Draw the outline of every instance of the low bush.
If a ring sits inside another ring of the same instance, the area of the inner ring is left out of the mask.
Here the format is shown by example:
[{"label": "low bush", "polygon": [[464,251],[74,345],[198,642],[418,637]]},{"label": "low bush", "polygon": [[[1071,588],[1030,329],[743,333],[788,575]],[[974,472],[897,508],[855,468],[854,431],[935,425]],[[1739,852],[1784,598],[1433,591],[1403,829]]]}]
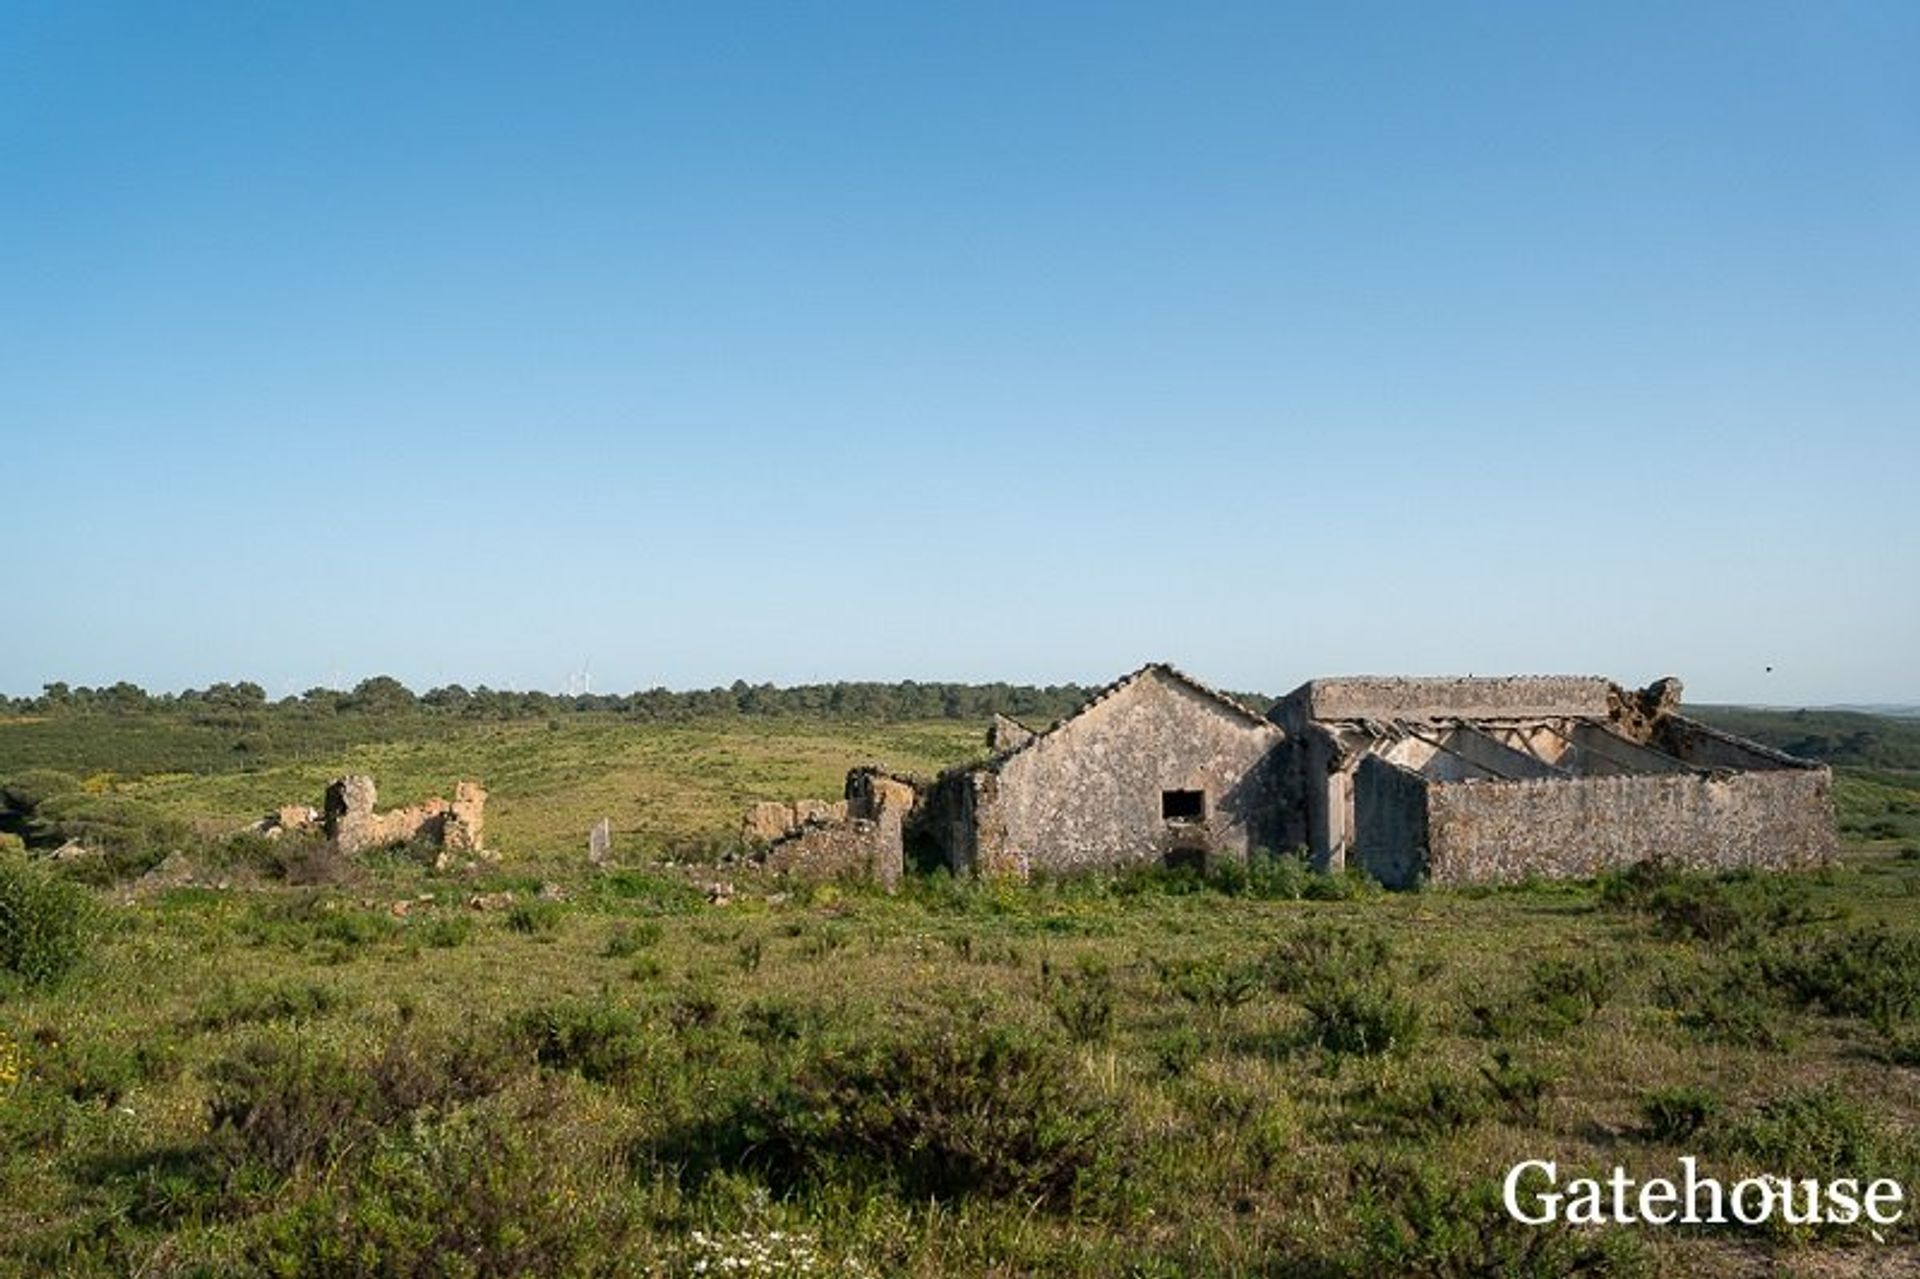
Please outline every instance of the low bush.
[{"label": "low bush", "polygon": [[1385,936],[1377,931],[1346,925],[1319,924],[1305,927],[1276,943],[1261,957],[1261,968],[1266,984],[1279,993],[1294,994],[1357,980],[1369,980],[1384,973],[1392,962],[1393,948]]},{"label": "low bush", "polygon": [[1620,975],[1617,964],[1597,958],[1550,958],[1535,962],[1524,985],[1508,999],[1472,1005],[1469,1011],[1478,1032],[1488,1038],[1509,1039],[1532,1035],[1554,1038],[1587,1021],[1609,1001]]},{"label": "low bush", "polygon": [[207,1274],[238,1268],[245,1273],[345,1279],[366,1276],[644,1275],[655,1272],[637,1203],[626,1191],[616,1135],[585,1129],[568,1118],[568,1099],[551,1085],[521,1090],[427,1122],[396,1127],[370,1137],[351,1174],[299,1186],[264,1214],[245,1222],[208,1262]]},{"label": "low bush", "polygon": [[39,866],[12,860],[0,860],[0,973],[6,973],[28,985],[53,985],[70,972],[86,955],[94,918],[92,902],[85,889],[57,878]]},{"label": "low bush", "polygon": [[1493,1054],[1493,1064],[1481,1068],[1481,1074],[1494,1096],[1502,1105],[1513,1120],[1536,1125],[1540,1120],[1545,1100],[1555,1081],[1554,1075],[1547,1069],[1522,1062],[1509,1051],[1502,1048]]},{"label": "low bush", "polygon": [[1408,1050],[1417,1038],[1421,1025],[1417,1005],[1382,986],[1354,981],[1346,981],[1313,989],[1302,998],[1308,1015],[1308,1038],[1327,1051],[1338,1054],[1371,1055]]},{"label": "low bush", "polygon": [[1334,1272],[1356,1275],[1413,1275],[1438,1277],[1499,1275],[1511,1279],[1559,1279],[1570,1274],[1599,1277],[1641,1275],[1649,1268],[1634,1239],[1622,1232],[1597,1235],[1560,1226],[1529,1226],[1516,1221],[1505,1211],[1499,1184],[1489,1181],[1466,1181],[1449,1176],[1425,1162],[1402,1159],[1365,1160],[1352,1171],[1358,1241]]},{"label": "low bush", "polygon": [[1599,877],[1602,904],[1650,915],[1658,932],[1676,939],[1703,942],[1723,947],[1752,945],[1782,930],[1816,919],[1809,887],[1803,878],[1736,871],[1716,878],[1681,872],[1663,863],[1642,863],[1623,871]]},{"label": "low bush", "polygon": [[474,926],[471,917],[466,915],[438,914],[427,920],[419,929],[418,937],[427,946],[440,949],[453,949],[465,944],[472,936]]},{"label": "low bush", "polygon": [[79,777],[63,771],[45,768],[28,768],[12,774],[0,781],[0,810],[11,822],[23,825],[29,821],[42,803],[57,796],[82,792],[84,785]]},{"label": "low bush", "polygon": [[283,1176],[324,1164],[420,1111],[454,1106],[491,1094],[507,1084],[514,1061],[498,1042],[462,1034],[440,1039],[404,1032],[393,1036],[369,1056],[308,1035],[284,1034],[252,1040],[210,1066],[209,1131],[230,1165],[257,1163]]},{"label": "low bush", "polygon": [[1914,1169],[1899,1166],[1897,1141],[1884,1123],[1836,1087],[1829,1085],[1793,1091],[1760,1105],[1753,1113],[1730,1121],[1716,1134],[1715,1147],[1721,1150],[1751,1156],[1770,1171],[1793,1177],[1853,1177],[1864,1181],[1880,1175],[1900,1176]]},{"label": "low bush", "polygon": [[1110,967],[1103,963],[1083,957],[1071,972],[1059,972],[1043,961],[1041,972],[1041,988],[1043,997],[1059,1022],[1076,1042],[1089,1043],[1104,1041],[1111,1034],[1114,1022],[1115,988]]},{"label": "low bush", "polygon": [[106,884],[136,877],[153,868],[171,851],[191,841],[189,824],[134,798],[77,791],[48,797],[35,808],[31,825],[36,841],[52,844],[75,840],[100,854],[96,857],[79,859],[65,865],[64,872],[91,883]]},{"label": "low bush", "polygon": [[551,935],[558,930],[564,910],[560,903],[551,901],[531,901],[515,904],[504,917],[506,925],[511,931],[530,936]]},{"label": "low bush", "polygon": [[37,1082],[70,1101],[103,1107],[117,1106],[134,1087],[173,1078],[181,1067],[176,1044],[169,1035],[153,1035],[134,1040],[121,1035],[103,1035],[89,1031],[59,1035],[45,1027],[37,1036],[33,1073]]},{"label": "low bush", "polygon": [[634,923],[619,922],[611,931],[601,953],[608,958],[627,958],[657,944],[663,936],[663,928],[657,921],[647,920]]},{"label": "low bush", "polygon": [[1640,1103],[1644,1136],[1650,1141],[1668,1144],[1683,1144],[1695,1137],[1721,1110],[1721,1100],[1709,1090],[1701,1087],[1683,1085],[1655,1089],[1643,1094]]},{"label": "low bush", "polygon": [[511,1022],[512,1033],[541,1065],[558,1070],[571,1071],[595,1082],[618,1082],[629,1078],[648,1061],[651,1042],[640,1019],[628,1009],[606,1002],[564,1002],[525,1011]]},{"label": "low bush", "polygon": [[312,981],[282,981],[264,984],[248,985],[225,984],[199,1006],[193,1020],[201,1029],[220,1030],[250,1023],[309,1020],[327,1014],[341,1005],[341,998],[336,988]]},{"label": "low bush", "polygon": [[234,1162],[254,1160],[283,1175],[320,1163],[377,1131],[381,1116],[372,1080],[360,1065],[333,1048],[295,1038],[253,1041],[215,1064],[208,1073],[214,1085],[210,1106],[210,1128]]},{"label": "low bush", "polygon": [[1443,1073],[1432,1073],[1395,1087],[1367,1086],[1348,1099],[1343,1107],[1346,1120],[1363,1131],[1373,1130],[1405,1140],[1425,1141],[1462,1131],[1485,1119],[1491,1108],[1491,1096],[1483,1083],[1464,1081]]},{"label": "low bush", "polygon": [[1155,962],[1155,972],[1165,988],[1187,1002],[1216,1013],[1245,1004],[1260,994],[1265,986],[1261,965],[1254,961],[1216,954],[1201,958]]},{"label": "low bush", "polygon": [[1764,953],[1760,967],[1765,980],[1788,1000],[1832,1015],[1865,1017],[1885,1023],[1920,1013],[1920,936],[1880,927],[1829,932],[1777,944]]},{"label": "low bush", "polygon": [[908,1200],[952,1202],[976,1197],[1058,1208],[1110,1191],[1115,1170],[1114,1111],[1090,1091],[1075,1063],[1057,1042],[1025,1029],[992,1023],[975,1016],[950,1016],[934,1026],[870,1031],[812,1047],[764,1086],[737,1097],[729,1111],[673,1134],[656,1153],[697,1176],[722,1168],[747,1168],[783,1191],[829,1184],[889,1188]]}]

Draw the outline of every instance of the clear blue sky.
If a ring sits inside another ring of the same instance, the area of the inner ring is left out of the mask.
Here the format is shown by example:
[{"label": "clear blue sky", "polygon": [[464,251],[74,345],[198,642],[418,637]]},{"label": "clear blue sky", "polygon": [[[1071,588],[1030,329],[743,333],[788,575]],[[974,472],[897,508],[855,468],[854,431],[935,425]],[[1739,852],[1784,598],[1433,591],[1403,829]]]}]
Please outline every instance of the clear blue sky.
[{"label": "clear blue sky", "polygon": [[1562,671],[1687,678],[1691,697],[1764,702],[1920,699],[1920,5],[1892,4],[729,4],[10,4],[0,11],[0,434],[8,603],[0,622],[0,690],[130,679],[156,689],[251,677],[276,694],[388,672],[410,683],[557,688],[590,660],[595,689],[852,678],[1099,680],[1160,657],[1225,686],[1280,691],[1313,674]]}]

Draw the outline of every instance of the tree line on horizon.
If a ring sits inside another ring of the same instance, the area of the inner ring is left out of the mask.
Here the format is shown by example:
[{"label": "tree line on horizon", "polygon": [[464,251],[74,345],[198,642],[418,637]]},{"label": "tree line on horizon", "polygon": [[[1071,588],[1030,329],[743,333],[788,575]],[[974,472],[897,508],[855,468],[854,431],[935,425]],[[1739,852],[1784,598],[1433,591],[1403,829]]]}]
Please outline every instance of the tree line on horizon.
[{"label": "tree line on horizon", "polygon": [[[1076,711],[1098,689],[1078,684],[1046,685],[847,681],[789,686],[735,680],[730,686],[676,691],[661,687],[627,693],[556,694],[538,690],[500,690],[451,684],[417,694],[392,676],[364,679],[347,691],[316,686],[299,695],[270,700],[262,686],[251,681],[223,682],[175,693],[152,693],[126,680],[98,688],[50,682],[38,697],[0,697],[0,714],[19,716],[187,716],[207,722],[265,714],[386,716],[428,714],[499,720],[546,717],[566,713],[603,713],[647,720],[673,720],[732,716],[811,717],[889,720],[936,719],[984,719],[998,712],[1040,727]],[[1234,695],[1257,711],[1265,711],[1273,699],[1259,694]]]}]

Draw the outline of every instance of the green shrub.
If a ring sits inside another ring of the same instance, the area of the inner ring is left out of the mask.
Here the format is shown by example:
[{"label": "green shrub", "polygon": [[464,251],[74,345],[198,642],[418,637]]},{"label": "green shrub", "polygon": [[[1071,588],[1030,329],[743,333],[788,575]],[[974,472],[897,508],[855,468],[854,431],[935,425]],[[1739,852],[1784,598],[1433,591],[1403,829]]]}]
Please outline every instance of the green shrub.
[{"label": "green shrub", "polygon": [[608,1003],[563,1002],[526,1011],[513,1020],[511,1028],[516,1038],[530,1049],[535,1060],[551,1069],[571,1071],[595,1082],[618,1082],[631,1077],[650,1057],[650,1041],[640,1020],[630,1010]]},{"label": "green shrub", "polygon": [[890,1188],[908,1200],[952,1202],[973,1198],[1009,1200],[1028,1207],[1060,1207],[1109,1187],[1115,1159],[1113,1112],[1089,1092],[1070,1056],[1055,1042],[1027,1030],[985,1021],[975,1013],[897,1030],[871,1031],[812,1048],[766,1086],[744,1090],[730,1110],[672,1134],[658,1152],[668,1163],[697,1175],[744,1166],[784,1191],[826,1185]]},{"label": "green shrub", "polygon": [[393,936],[399,929],[399,923],[389,915],[353,908],[343,907],[315,912],[311,934],[316,940],[332,943],[347,950],[360,948]]},{"label": "green shrub", "polygon": [[1111,1033],[1114,1021],[1115,991],[1111,970],[1106,964],[1083,956],[1073,972],[1056,972],[1049,964],[1043,963],[1041,973],[1042,994],[1057,1019],[1076,1042],[1089,1043],[1104,1041]]},{"label": "green shrub", "polygon": [[1893,1139],[1883,1123],[1832,1084],[1791,1092],[1766,1103],[1751,1114],[1730,1123],[1715,1144],[1720,1149],[1752,1156],[1771,1171],[1794,1177],[1855,1177],[1863,1181],[1881,1174],[1898,1175]]},{"label": "green shrub", "polygon": [[126,1094],[139,1085],[172,1078],[180,1068],[176,1042],[166,1034],[145,1035],[135,1038],[86,1032],[60,1036],[42,1032],[33,1072],[41,1084],[71,1101],[109,1107],[118,1105]]},{"label": "green shrub", "polygon": [[56,796],[83,791],[83,783],[77,776],[55,769],[33,768],[15,773],[0,781],[0,809],[17,818],[30,818],[41,804]]},{"label": "green shrub", "polygon": [[381,1117],[372,1078],[338,1050],[296,1039],[254,1041],[214,1064],[209,1073],[214,1085],[210,1106],[210,1127],[235,1161],[254,1160],[282,1174],[327,1162],[332,1155],[355,1145],[377,1130]]},{"label": "green shrub", "polygon": [[505,916],[505,924],[510,930],[527,936],[550,935],[557,932],[564,911],[560,903],[551,901],[532,901],[515,904]]},{"label": "green shrub", "polygon": [[1381,899],[1387,891],[1383,886],[1358,866],[1350,866],[1336,873],[1312,873],[1308,877],[1303,895],[1306,900],[1321,901],[1364,901]]},{"label": "green shrub", "polygon": [[1547,1069],[1526,1064],[1518,1060],[1509,1050],[1495,1051],[1493,1065],[1482,1067],[1481,1073],[1495,1097],[1515,1120],[1536,1125],[1540,1120],[1545,1099],[1554,1082],[1554,1076]]},{"label": "green shrub", "polygon": [[77,791],[48,797],[36,807],[32,823],[35,839],[49,844],[73,840],[102,853],[99,858],[75,861],[68,872],[96,883],[116,882],[143,874],[192,837],[188,824],[141,801],[126,796],[98,795]]},{"label": "green shrub", "polygon": [[1303,856],[1293,853],[1271,856],[1256,852],[1247,865],[1244,895],[1258,900],[1299,900],[1305,897],[1313,880],[1313,874]]},{"label": "green shrub", "polygon": [[1459,1080],[1437,1072],[1396,1087],[1370,1086],[1361,1090],[1347,1104],[1348,1117],[1362,1129],[1378,1129],[1391,1136],[1411,1140],[1428,1140],[1462,1131],[1485,1119],[1491,1106],[1487,1089],[1481,1084]]},{"label": "green shrub", "polygon": [[1599,878],[1602,904],[1651,915],[1658,931],[1668,937],[1725,946],[1751,945],[1783,929],[1810,922],[1815,917],[1809,888],[1804,878],[1743,872],[1713,878],[1680,872],[1664,863],[1643,863]]},{"label": "green shrub", "polygon": [[474,926],[471,918],[465,915],[441,914],[428,919],[419,930],[420,941],[431,948],[452,949],[465,944],[472,935]]},{"label": "green shrub", "polygon": [[396,1127],[370,1137],[347,1174],[297,1186],[223,1240],[189,1241],[210,1250],[193,1273],[232,1272],[342,1279],[371,1275],[420,1276],[602,1275],[652,1273],[640,1205],[627,1192],[617,1139],[569,1119],[570,1099],[550,1083],[540,1088],[521,1090],[429,1121]]},{"label": "green shrub", "polygon": [[1348,925],[1315,924],[1301,929],[1272,946],[1259,962],[1266,983],[1278,993],[1293,994],[1341,984],[1348,981],[1370,979],[1384,973],[1392,961],[1392,946],[1383,934]]},{"label": "green shrub", "polygon": [[1721,1110],[1721,1101],[1715,1094],[1705,1088],[1681,1085],[1651,1090],[1642,1096],[1640,1103],[1644,1135],[1651,1141],[1669,1144],[1682,1144],[1696,1136]]},{"label": "green shrub", "polygon": [[406,1033],[391,1037],[370,1057],[309,1036],[284,1034],[251,1041],[212,1065],[209,1125],[216,1144],[231,1164],[256,1163],[282,1175],[325,1164],[419,1111],[458,1105],[498,1091],[509,1078],[513,1059],[499,1041],[462,1034],[439,1040]]},{"label": "green shrub", "polygon": [[663,936],[663,928],[657,921],[647,920],[636,923],[618,923],[610,932],[602,953],[609,958],[627,958],[657,944]]},{"label": "green shrub", "polygon": [[280,1021],[306,1021],[326,1014],[341,1006],[341,997],[335,988],[312,981],[281,981],[258,985],[225,984],[196,1011],[195,1022],[201,1029],[214,1030],[227,1029],[244,1024]]},{"label": "green shrub", "polygon": [[1473,1005],[1469,1010],[1479,1032],[1489,1038],[1506,1039],[1532,1034],[1548,1037],[1559,1036],[1590,1019],[1611,997],[1620,974],[1617,963],[1601,958],[1548,958],[1535,963],[1524,986],[1510,999]]},{"label": "green shrub", "polygon": [[1349,981],[1314,988],[1302,1000],[1309,1017],[1308,1032],[1309,1039],[1331,1053],[1369,1055],[1408,1050],[1417,1037],[1421,1026],[1417,1006],[1382,986]]},{"label": "green shrub", "polygon": [[1781,1051],[1794,1043],[1793,1028],[1783,1013],[1777,996],[1752,952],[1740,952],[1725,964],[1703,971],[1692,969],[1662,973],[1656,985],[1656,997],[1664,1004],[1679,1010],[1678,1022],[1704,1040]]},{"label": "green shrub", "polygon": [[1261,993],[1264,987],[1262,967],[1256,962],[1215,954],[1203,958],[1172,961],[1156,961],[1155,970],[1164,987],[1185,1001],[1217,1013],[1247,1003]]},{"label": "green shrub", "polygon": [[1192,1027],[1182,1026],[1161,1034],[1154,1038],[1149,1045],[1156,1065],[1163,1076],[1173,1078],[1184,1076],[1197,1064],[1204,1051],[1204,1044],[1199,1034]]},{"label": "green shrub", "polygon": [[1509,1279],[1555,1279],[1574,1274],[1596,1277],[1639,1275],[1648,1269],[1633,1237],[1622,1232],[1598,1236],[1561,1226],[1537,1227],[1516,1222],[1505,1210],[1498,1182],[1457,1180],[1425,1162],[1392,1159],[1363,1162],[1352,1171],[1358,1240],[1337,1269],[1353,1275],[1416,1275],[1447,1279],[1497,1275]]},{"label": "green shrub", "polygon": [[22,862],[0,860],[0,972],[9,973],[29,985],[53,985],[66,975],[85,955],[92,930],[93,905],[84,888],[58,879],[39,867]]},{"label": "green shrub", "polygon": [[1768,983],[1790,1001],[1834,1015],[1866,1017],[1884,1022],[1909,1017],[1920,1011],[1920,935],[1878,927],[1832,932],[1775,945],[1762,956],[1761,971]]}]

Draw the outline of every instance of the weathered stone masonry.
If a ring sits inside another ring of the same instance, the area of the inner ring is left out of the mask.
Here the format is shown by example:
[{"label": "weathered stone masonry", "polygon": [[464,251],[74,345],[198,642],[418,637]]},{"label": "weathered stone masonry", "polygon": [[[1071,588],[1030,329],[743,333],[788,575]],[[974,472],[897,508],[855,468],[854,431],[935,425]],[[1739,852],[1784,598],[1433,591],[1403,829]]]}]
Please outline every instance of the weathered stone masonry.
[{"label": "weathered stone masonry", "polygon": [[1150,863],[1204,865],[1219,858],[1304,847],[1321,870],[1357,864],[1389,886],[1508,881],[1529,876],[1583,876],[1649,859],[1702,868],[1806,866],[1830,859],[1835,848],[1829,769],[1730,736],[1678,714],[1679,681],[1664,680],[1635,693],[1595,677],[1360,678],[1311,681],[1280,701],[1265,719],[1168,666],[1155,664],[1112,684],[1075,715],[1038,736],[996,720],[989,760],[942,774],[913,814],[907,841],[925,843],[954,871],[1015,875]]},{"label": "weathered stone masonry", "polygon": [[371,848],[420,842],[438,851],[437,864],[443,866],[460,856],[483,854],[484,809],[488,794],[476,781],[459,781],[452,802],[436,799],[382,813],[376,811],[377,791],[372,777],[350,774],[327,786],[321,815],[325,835],[341,853],[350,855]]},{"label": "weathered stone masonry", "polygon": [[1357,864],[1389,886],[1510,881],[1530,876],[1582,876],[1651,859],[1696,868],[1784,868],[1820,864],[1835,853],[1830,770],[1722,733],[1678,714],[1680,684],[1669,678],[1636,693],[1592,678],[1370,679],[1312,681],[1277,705],[1274,717],[1288,727],[1303,786],[1311,855],[1324,868]]},{"label": "weathered stone masonry", "polygon": [[1244,861],[1254,847],[1281,848],[1286,807],[1282,730],[1248,709],[1164,664],[1155,663],[1109,686],[1070,719],[995,755],[983,764],[947,772],[936,782],[920,824],[954,870],[994,874],[1061,873],[1100,867],[1158,862],[1202,866],[1222,858]]}]

